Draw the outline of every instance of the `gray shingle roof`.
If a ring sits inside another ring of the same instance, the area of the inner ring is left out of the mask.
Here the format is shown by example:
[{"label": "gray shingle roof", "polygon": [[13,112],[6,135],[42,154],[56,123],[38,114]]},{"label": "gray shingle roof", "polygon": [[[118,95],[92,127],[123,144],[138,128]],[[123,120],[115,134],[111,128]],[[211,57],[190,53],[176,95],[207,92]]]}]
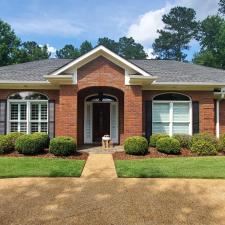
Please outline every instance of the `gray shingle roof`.
[{"label": "gray shingle roof", "polygon": [[30,62],[12,65],[0,67],[0,80],[25,81],[45,81],[45,80],[42,75],[46,75],[65,65],[71,61],[71,59],[47,59],[45,60],[41,60]]},{"label": "gray shingle roof", "polygon": [[217,69],[212,68],[193,64],[180,62],[172,60],[130,60],[131,62],[144,70],[154,76],[157,76],[158,78],[156,82],[171,82],[184,83],[188,82],[217,83],[221,83],[221,82],[225,83],[225,70]]},{"label": "gray shingle roof", "polygon": [[[134,64],[152,75],[158,77],[156,83],[163,82],[168,82],[187,83],[191,82],[210,83],[225,83],[225,70],[215,69],[207,67],[174,61],[172,60],[129,60]],[[13,65],[8,66],[0,67],[0,80],[23,81],[45,81],[43,75],[49,74],[72,61],[69,59],[45,59],[47,60],[42,60],[31,62]]]}]

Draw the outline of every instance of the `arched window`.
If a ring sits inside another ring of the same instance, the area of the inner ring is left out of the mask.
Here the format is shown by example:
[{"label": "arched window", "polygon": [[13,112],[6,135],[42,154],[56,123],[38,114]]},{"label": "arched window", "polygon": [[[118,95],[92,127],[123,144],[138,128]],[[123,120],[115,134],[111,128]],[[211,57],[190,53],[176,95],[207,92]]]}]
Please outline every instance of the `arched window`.
[{"label": "arched window", "polygon": [[86,99],[87,102],[115,102],[118,100],[114,97],[106,94],[100,93],[99,93],[96,95],[91,96]]},{"label": "arched window", "polygon": [[12,94],[8,98],[8,126],[7,128],[8,132],[22,132],[26,133],[41,132],[48,132],[48,98],[46,95],[36,92],[20,92]]},{"label": "arched window", "polygon": [[187,96],[182,94],[176,93],[166,93],[155,96],[153,99],[152,108],[152,133],[166,133],[172,136],[172,135],[177,134],[192,134],[192,105],[190,97]]}]

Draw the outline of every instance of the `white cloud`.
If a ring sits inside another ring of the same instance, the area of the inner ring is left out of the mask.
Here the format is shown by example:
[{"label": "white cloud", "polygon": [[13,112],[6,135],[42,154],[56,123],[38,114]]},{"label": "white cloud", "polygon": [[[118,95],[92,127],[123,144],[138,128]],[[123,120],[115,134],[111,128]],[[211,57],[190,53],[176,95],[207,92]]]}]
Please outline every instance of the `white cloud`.
[{"label": "white cloud", "polygon": [[38,34],[42,35],[45,34],[50,35],[67,36],[71,36],[75,37],[79,34],[82,33],[83,29],[81,27],[74,23],[68,20],[60,19],[47,18],[37,19],[32,19],[26,18],[28,19],[16,19],[10,22],[13,28],[16,32],[16,33],[23,34]]},{"label": "white cloud", "polygon": [[144,49],[148,56],[147,58],[150,59],[155,59],[156,57],[157,56],[153,55],[153,48],[148,48]]},{"label": "white cloud", "polygon": [[132,37],[137,41],[143,44],[149,42],[153,42],[158,36],[157,29],[162,29],[164,25],[162,21],[162,17],[165,13],[169,11],[170,6],[169,5],[165,7],[154,11],[150,11],[139,17],[138,21],[130,26],[128,30],[127,36]]},{"label": "white cloud", "polygon": [[[48,53],[51,53],[51,58],[54,58],[56,54],[56,50],[58,49],[54,48],[56,47],[50,46],[50,44],[46,44],[47,46]],[[43,45],[41,44],[38,46],[43,47]]]},{"label": "white cloud", "polygon": [[137,41],[144,45],[145,47],[150,46],[153,42],[158,36],[157,29],[162,29],[164,25],[162,21],[162,16],[166,13],[168,13],[171,8],[177,6],[184,6],[193,8],[196,10],[198,19],[204,19],[207,15],[211,15],[216,13],[218,9],[218,4],[219,0],[206,0],[202,1],[196,0],[178,0],[173,4],[167,3],[163,8],[152,11],[147,12],[144,14],[139,16],[139,17],[135,23],[130,25],[128,29],[127,36],[129,37],[131,36]]}]

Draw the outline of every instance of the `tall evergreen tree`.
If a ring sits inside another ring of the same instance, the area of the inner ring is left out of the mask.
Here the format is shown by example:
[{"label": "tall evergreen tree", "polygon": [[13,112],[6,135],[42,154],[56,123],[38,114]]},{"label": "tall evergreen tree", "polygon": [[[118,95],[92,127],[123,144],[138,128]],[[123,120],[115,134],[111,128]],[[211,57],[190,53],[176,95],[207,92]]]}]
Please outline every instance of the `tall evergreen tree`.
[{"label": "tall evergreen tree", "polygon": [[65,45],[62,49],[56,51],[56,54],[57,58],[62,58],[75,59],[79,57],[80,55],[80,53],[78,49],[76,48],[71,44],[69,44]]},{"label": "tall evergreen tree", "polygon": [[188,50],[190,41],[195,37],[197,33],[198,23],[196,20],[196,13],[194,9],[190,8],[183,7],[177,6],[179,7],[172,8],[169,13],[163,16],[162,21],[164,22],[165,26],[163,30],[158,30],[159,36],[155,41],[153,45],[154,53],[156,55],[160,58],[167,59],[174,59],[180,61],[185,60],[186,56],[182,50]]},{"label": "tall evergreen tree", "polygon": [[92,42],[90,42],[86,40],[87,41],[85,41],[80,45],[80,49],[79,52],[80,50],[80,55],[82,55],[88,52],[93,49],[93,47],[91,43]]},{"label": "tall evergreen tree", "polygon": [[117,42],[113,40],[106,37],[102,37],[104,38],[99,38],[97,44],[98,45],[102,45],[114,52],[118,54],[119,52],[119,46]]},{"label": "tall evergreen tree", "polygon": [[0,66],[2,66],[12,64],[16,62],[16,57],[18,49],[20,45],[20,40],[16,35],[9,24],[1,20],[0,21]]}]

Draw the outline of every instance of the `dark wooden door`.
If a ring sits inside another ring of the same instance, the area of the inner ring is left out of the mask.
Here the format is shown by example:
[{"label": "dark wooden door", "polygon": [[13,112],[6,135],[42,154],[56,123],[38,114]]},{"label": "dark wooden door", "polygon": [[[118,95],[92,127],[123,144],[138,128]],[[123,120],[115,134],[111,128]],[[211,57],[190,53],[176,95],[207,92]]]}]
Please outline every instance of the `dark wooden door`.
[{"label": "dark wooden door", "polygon": [[93,142],[101,142],[102,137],[105,135],[110,135],[110,103],[94,103],[93,106]]}]

